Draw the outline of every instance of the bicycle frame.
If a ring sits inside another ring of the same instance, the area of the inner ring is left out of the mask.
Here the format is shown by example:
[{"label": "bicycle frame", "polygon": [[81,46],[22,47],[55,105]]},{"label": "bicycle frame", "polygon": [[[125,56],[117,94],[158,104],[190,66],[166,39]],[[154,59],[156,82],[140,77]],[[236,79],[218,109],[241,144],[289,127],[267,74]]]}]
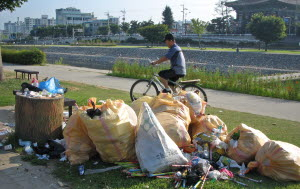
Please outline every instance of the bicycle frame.
[{"label": "bicycle frame", "polygon": [[[150,84],[146,92],[147,93],[149,91],[150,87],[153,82],[159,86],[160,86],[161,89],[164,89],[165,87],[160,81],[158,78],[159,76],[156,74],[155,73],[150,81]],[[179,84],[170,80],[167,81],[171,83],[175,85],[174,86],[182,88],[183,87]]]}]

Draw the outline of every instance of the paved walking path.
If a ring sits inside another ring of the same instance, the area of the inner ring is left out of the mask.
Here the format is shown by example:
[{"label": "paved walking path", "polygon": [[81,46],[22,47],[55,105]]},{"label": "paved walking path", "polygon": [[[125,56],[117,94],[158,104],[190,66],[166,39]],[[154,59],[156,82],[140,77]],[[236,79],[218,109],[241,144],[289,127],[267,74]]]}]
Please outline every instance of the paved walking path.
[{"label": "paved walking path", "polygon": [[[300,102],[263,97],[230,92],[212,90],[206,89],[210,106],[243,112],[256,114],[300,122]],[[32,70],[39,71],[41,76],[40,78],[45,77],[51,77],[53,76],[61,80],[80,82],[82,83],[100,86],[122,90],[129,92],[131,86],[135,81],[135,79],[130,79],[107,76],[108,70],[100,70],[68,66],[55,65],[39,66],[29,66],[8,64],[4,64],[4,70],[8,70],[12,71],[15,69],[28,69]]]}]

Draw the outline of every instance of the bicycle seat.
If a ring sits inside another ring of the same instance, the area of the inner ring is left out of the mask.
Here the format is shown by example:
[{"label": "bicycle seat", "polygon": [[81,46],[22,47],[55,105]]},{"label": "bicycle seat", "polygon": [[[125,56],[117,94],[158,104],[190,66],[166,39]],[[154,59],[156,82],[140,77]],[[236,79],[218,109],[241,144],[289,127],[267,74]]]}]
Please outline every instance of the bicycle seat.
[{"label": "bicycle seat", "polygon": [[180,81],[179,84],[195,84],[200,82],[200,79],[194,79],[196,80],[192,80]]}]

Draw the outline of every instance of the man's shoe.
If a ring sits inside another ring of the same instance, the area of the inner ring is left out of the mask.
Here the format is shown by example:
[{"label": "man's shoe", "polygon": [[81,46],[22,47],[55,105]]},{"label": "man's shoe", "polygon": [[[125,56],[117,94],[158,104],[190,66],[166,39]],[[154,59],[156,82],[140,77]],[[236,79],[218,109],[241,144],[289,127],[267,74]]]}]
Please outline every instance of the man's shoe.
[{"label": "man's shoe", "polygon": [[169,89],[166,88],[162,90],[162,93],[168,93],[172,94],[172,91]]}]

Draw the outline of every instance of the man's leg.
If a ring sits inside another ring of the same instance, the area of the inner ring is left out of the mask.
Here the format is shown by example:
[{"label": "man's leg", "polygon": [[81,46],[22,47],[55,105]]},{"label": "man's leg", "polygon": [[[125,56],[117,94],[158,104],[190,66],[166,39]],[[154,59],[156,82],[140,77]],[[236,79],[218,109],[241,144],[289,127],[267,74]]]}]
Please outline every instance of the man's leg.
[{"label": "man's leg", "polygon": [[163,84],[166,89],[169,88],[168,81],[165,79],[161,77],[160,76],[160,80],[162,84]]}]

